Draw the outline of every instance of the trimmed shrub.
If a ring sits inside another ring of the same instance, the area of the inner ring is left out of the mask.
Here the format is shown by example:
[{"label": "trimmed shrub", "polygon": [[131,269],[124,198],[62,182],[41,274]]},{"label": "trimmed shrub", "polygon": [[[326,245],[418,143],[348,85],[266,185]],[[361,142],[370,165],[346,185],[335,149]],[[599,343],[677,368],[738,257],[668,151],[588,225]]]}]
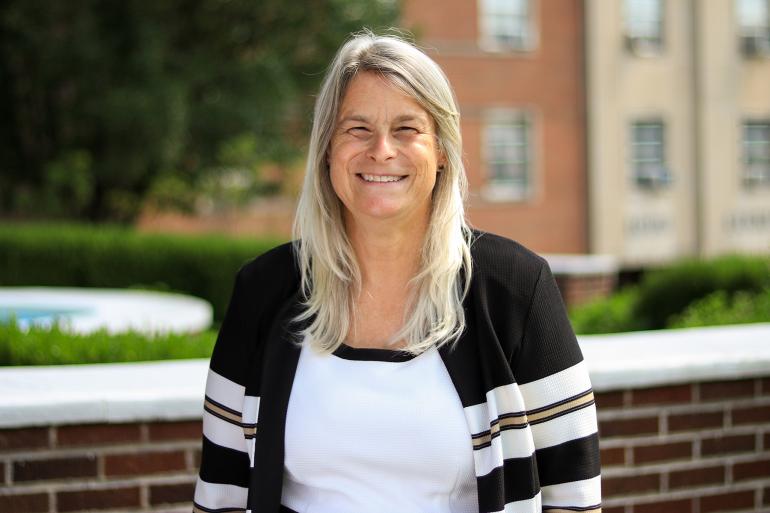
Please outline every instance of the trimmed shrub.
[{"label": "trimmed shrub", "polygon": [[189,236],[139,233],[133,230],[116,226],[71,224],[0,223],[0,286],[57,286],[154,289],[186,293],[205,299],[213,305],[215,322],[220,322],[224,315],[236,272],[246,262],[282,242],[278,239],[236,239],[213,235]]},{"label": "trimmed shrub", "polygon": [[736,255],[729,255],[709,260],[685,260],[661,269],[653,270],[645,274],[638,288],[639,296],[634,309],[634,315],[643,329],[659,329],[667,327],[669,318],[682,312],[688,305],[721,289],[731,295],[739,291],[757,293],[770,285],[770,259],[763,257]]},{"label": "trimmed shrub", "polygon": [[714,292],[703,298],[692,303],[680,314],[672,317],[668,327],[675,328],[766,322],[770,322],[770,287],[758,294],[742,291],[737,292],[731,296],[728,292],[722,290]]},{"label": "trimmed shrub", "polygon": [[105,329],[94,333],[81,335],[68,333],[56,325],[48,327],[33,326],[26,331],[21,330],[14,321],[0,324],[0,366],[35,365],[49,365],[126,362],[197,358],[209,358],[217,335],[216,331],[207,331],[195,334],[167,334],[150,336],[135,332],[127,332],[119,334],[108,334]]},{"label": "trimmed shrub", "polygon": [[629,286],[606,298],[597,299],[588,303],[570,309],[570,319],[576,334],[589,334],[614,333],[642,329],[634,315],[634,311],[638,297],[638,289],[634,286]]}]

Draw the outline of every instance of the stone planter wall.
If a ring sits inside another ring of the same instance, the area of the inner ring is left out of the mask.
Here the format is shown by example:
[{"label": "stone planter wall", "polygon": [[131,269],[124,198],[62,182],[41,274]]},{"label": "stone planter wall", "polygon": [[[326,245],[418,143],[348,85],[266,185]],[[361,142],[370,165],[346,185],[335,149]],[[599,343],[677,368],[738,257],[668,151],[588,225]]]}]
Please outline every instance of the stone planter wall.
[{"label": "stone planter wall", "polygon": [[[604,513],[665,513],[770,512],[770,324],[761,325],[646,332],[608,336],[579,337],[596,393],[601,439]],[[189,512],[200,455],[200,416],[207,362],[200,360],[184,362],[0,369],[0,499],[0,512]]]}]

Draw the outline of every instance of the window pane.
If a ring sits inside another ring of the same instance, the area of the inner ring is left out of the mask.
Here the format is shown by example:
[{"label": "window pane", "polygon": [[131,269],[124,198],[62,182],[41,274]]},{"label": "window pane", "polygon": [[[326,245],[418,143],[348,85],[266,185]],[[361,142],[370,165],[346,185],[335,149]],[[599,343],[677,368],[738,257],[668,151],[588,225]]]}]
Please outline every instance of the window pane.
[{"label": "window pane", "polygon": [[754,185],[759,184],[770,185],[770,121],[762,122],[748,122],[744,123],[743,135],[744,157],[744,169],[743,173],[744,183],[748,185]]},{"label": "window pane", "polygon": [[484,38],[489,41],[493,41],[503,46],[514,48],[522,48],[527,45],[530,34],[529,25],[530,21],[529,6],[529,0],[480,0],[480,13]]},{"label": "window pane", "polygon": [[625,24],[628,36],[635,38],[657,40],[661,39],[662,19],[662,0],[625,0]]},{"label": "window pane", "polygon": [[634,179],[637,184],[648,186],[667,183],[669,178],[669,173],[665,162],[664,129],[662,122],[634,122],[631,128],[631,162]]},{"label": "window pane", "polygon": [[737,7],[738,22],[744,34],[760,32],[768,27],[770,20],[770,8],[768,0],[738,0]]},{"label": "window pane", "polygon": [[495,186],[515,186],[521,193],[525,192],[528,181],[529,159],[528,124],[525,119],[513,117],[509,122],[496,121],[488,124],[486,128],[486,149],[489,184]]}]

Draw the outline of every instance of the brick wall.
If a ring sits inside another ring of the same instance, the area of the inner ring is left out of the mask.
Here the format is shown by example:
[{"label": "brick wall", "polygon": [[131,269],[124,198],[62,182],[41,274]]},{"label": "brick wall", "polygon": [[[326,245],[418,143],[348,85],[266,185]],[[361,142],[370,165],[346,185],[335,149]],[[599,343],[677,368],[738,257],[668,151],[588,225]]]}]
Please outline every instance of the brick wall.
[{"label": "brick wall", "polygon": [[195,477],[199,463],[201,430],[200,421],[178,422],[82,425],[9,429],[0,430],[0,512],[73,512],[91,510],[154,511],[160,512],[189,511]]},{"label": "brick wall", "polygon": [[572,275],[564,274],[555,276],[556,281],[564,301],[567,306],[575,306],[583,304],[599,298],[607,297],[612,293],[615,288],[617,281],[617,274],[608,274],[598,275]]},{"label": "brick wall", "polygon": [[[700,383],[597,393],[602,451],[604,513],[693,513],[770,511],[770,377],[743,380]],[[0,430],[0,512],[73,512],[91,510],[174,512],[189,511],[200,448],[200,421],[112,424],[41,427]]]},{"label": "brick wall", "polygon": [[606,392],[597,394],[602,452],[604,513],[691,513],[770,511],[770,378],[734,381],[688,384],[656,388]]}]

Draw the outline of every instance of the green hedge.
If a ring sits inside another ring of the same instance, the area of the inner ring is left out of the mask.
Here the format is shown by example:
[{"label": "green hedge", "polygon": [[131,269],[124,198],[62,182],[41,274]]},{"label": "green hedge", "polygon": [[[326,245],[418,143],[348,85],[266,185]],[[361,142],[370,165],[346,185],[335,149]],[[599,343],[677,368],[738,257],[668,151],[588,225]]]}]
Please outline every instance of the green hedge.
[{"label": "green hedge", "polygon": [[689,305],[681,314],[674,316],[669,324],[671,328],[676,328],[744,323],[770,322],[770,287],[758,294],[742,291],[731,295],[725,291],[717,291]]},{"label": "green hedge", "polygon": [[191,236],[146,234],[118,226],[71,224],[0,223],[0,286],[58,286],[124,288],[143,288],[187,293],[207,300],[213,305],[215,323],[222,320],[229,298],[235,273],[242,264],[284,241],[277,239],[234,239],[221,236]]},{"label": "green hedge", "polygon": [[770,285],[770,260],[766,257],[735,255],[729,255],[709,260],[700,260],[688,259],[664,268],[647,272],[639,285],[639,295],[634,314],[646,329],[658,329],[667,327],[671,317],[679,314],[693,302],[721,290],[731,295],[739,291],[757,293]]},{"label": "green hedge", "polygon": [[15,322],[0,323],[0,366],[31,365],[49,365],[126,362],[197,358],[209,358],[217,335],[216,331],[211,330],[195,334],[174,334],[158,335],[153,337],[134,332],[111,335],[104,330],[85,335],[71,334],[63,331],[56,325],[49,327],[32,327],[23,332]]},{"label": "green hedge", "polygon": [[[729,255],[709,260],[684,260],[665,267],[646,272],[638,285],[628,287],[613,295],[570,309],[570,316],[575,332],[582,334],[606,333],[716,324],[755,322],[770,320],[762,311],[757,311],[744,306],[755,300],[763,290],[770,288],[770,258],[758,256]],[[716,313],[720,308],[725,310],[721,317]]]}]

